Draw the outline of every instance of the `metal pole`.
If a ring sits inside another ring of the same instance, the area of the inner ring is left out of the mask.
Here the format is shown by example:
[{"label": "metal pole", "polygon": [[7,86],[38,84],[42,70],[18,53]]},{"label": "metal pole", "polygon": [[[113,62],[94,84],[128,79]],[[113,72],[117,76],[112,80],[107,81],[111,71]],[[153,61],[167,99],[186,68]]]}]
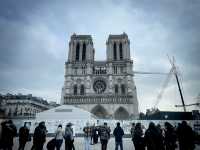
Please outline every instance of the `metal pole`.
[{"label": "metal pole", "polygon": [[176,72],[174,73],[175,75],[178,86],[181,98],[183,106],[184,112],[186,112],[186,109],[183,97],[182,93],[179,82],[178,77]]}]

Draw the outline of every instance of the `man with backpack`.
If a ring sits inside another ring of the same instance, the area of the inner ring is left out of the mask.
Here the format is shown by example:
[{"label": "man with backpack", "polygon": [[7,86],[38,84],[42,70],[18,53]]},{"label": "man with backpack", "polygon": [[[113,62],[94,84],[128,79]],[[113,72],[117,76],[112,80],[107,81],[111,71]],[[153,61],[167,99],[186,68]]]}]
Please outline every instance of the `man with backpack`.
[{"label": "man with backpack", "polygon": [[109,127],[108,127],[106,122],[105,121],[104,125],[99,127],[99,131],[101,144],[101,149],[103,150],[107,150],[107,144],[110,137],[110,133],[111,131]]}]

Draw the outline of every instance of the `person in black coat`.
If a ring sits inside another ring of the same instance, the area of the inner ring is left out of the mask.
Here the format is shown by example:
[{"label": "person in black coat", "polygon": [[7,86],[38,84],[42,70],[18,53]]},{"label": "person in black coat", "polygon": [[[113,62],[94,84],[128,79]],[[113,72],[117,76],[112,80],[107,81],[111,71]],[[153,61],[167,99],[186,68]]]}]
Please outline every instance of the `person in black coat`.
[{"label": "person in black coat", "polygon": [[146,131],[145,134],[145,138],[144,136],[145,143],[147,147],[147,150],[163,150],[164,148],[162,139],[162,135],[158,130],[154,123],[152,122],[150,122],[149,127]]},{"label": "person in black coat", "polygon": [[192,129],[187,123],[186,121],[182,121],[181,125],[180,123],[179,126],[177,128],[177,133],[179,144],[179,149],[182,150],[194,150],[195,148],[194,140],[195,138],[194,133]]},{"label": "person in black coat", "polygon": [[12,120],[8,120],[10,121],[6,121],[1,124],[2,128],[2,140],[1,138],[2,142],[1,140],[2,148],[4,150],[12,150],[13,144],[13,140],[16,135],[17,135],[17,131],[16,127],[13,123]]},{"label": "person in black coat", "polygon": [[32,150],[43,150],[43,146],[46,140],[46,136],[47,132],[45,124],[45,122],[40,122],[39,124],[35,129],[33,137],[33,143]]},{"label": "person in black coat", "polygon": [[115,142],[116,146],[115,144],[115,150],[118,150],[118,146],[120,146],[120,150],[123,150],[123,145],[122,138],[124,134],[124,132],[122,128],[121,129],[120,124],[118,121],[117,125],[118,126],[114,129],[113,134],[115,137]]},{"label": "person in black coat", "polygon": [[144,138],[143,135],[144,135],[143,132],[141,125],[141,123],[137,123],[134,130],[133,135],[133,140],[132,138],[135,148],[135,150],[145,150]]},{"label": "person in black coat", "polygon": [[176,134],[174,128],[169,122],[165,122],[165,135],[164,139],[165,147],[166,150],[175,150],[177,146],[176,145]]},{"label": "person in black coat", "polygon": [[24,123],[24,126],[19,129],[19,146],[18,150],[24,150],[26,143],[29,139],[29,130],[27,126],[26,127],[26,123]]}]

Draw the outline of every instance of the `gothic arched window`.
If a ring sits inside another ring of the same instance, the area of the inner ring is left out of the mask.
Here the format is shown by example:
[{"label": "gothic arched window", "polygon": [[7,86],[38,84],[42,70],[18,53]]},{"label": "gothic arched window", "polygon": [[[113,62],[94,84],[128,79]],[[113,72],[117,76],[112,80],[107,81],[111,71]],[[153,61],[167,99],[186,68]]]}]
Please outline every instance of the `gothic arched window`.
[{"label": "gothic arched window", "polygon": [[77,42],[76,49],[76,61],[80,60],[79,59],[80,44],[78,43]]},{"label": "gothic arched window", "polygon": [[84,85],[81,85],[80,90],[80,94],[83,95],[84,95],[85,91]]},{"label": "gothic arched window", "polygon": [[74,95],[77,95],[77,91],[78,89],[77,85],[74,85]]},{"label": "gothic arched window", "polygon": [[115,94],[118,94],[118,85],[116,83],[115,88]]},{"label": "gothic arched window", "polygon": [[87,44],[83,43],[83,46],[82,57],[83,62],[86,58],[86,45]]},{"label": "gothic arched window", "polygon": [[125,89],[125,85],[123,83],[121,86],[121,93],[124,94],[125,94],[126,90]]},{"label": "gothic arched window", "polygon": [[117,48],[116,43],[114,43],[113,48],[113,54],[114,60],[117,60]]},{"label": "gothic arched window", "polygon": [[120,59],[121,61],[123,58],[123,50],[122,43],[120,43],[119,47]]}]

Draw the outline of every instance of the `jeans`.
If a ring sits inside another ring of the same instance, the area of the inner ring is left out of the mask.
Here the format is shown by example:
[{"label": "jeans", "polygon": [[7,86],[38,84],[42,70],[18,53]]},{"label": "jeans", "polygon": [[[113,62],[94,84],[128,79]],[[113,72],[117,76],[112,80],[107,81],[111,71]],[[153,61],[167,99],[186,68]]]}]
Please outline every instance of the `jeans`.
[{"label": "jeans", "polygon": [[91,137],[84,137],[85,146],[85,150],[90,150]]},{"label": "jeans", "polygon": [[122,141],[120,142],[115,141],[115,150],[118,150],[118,146],[120,146],[120,150],[123,150],[123,145]]}]

